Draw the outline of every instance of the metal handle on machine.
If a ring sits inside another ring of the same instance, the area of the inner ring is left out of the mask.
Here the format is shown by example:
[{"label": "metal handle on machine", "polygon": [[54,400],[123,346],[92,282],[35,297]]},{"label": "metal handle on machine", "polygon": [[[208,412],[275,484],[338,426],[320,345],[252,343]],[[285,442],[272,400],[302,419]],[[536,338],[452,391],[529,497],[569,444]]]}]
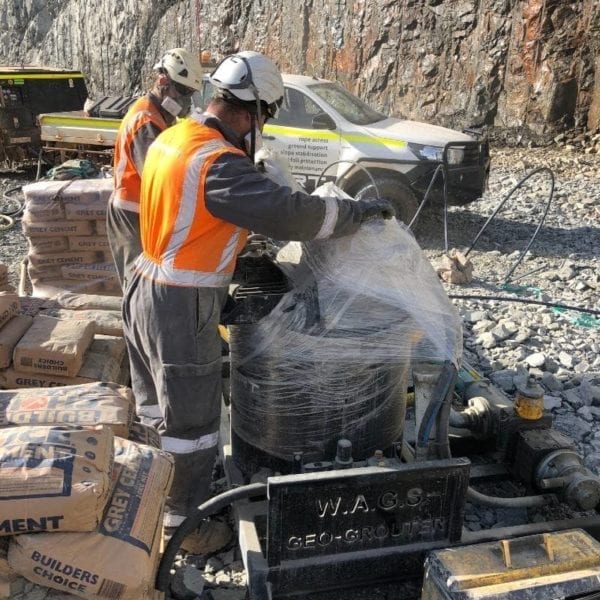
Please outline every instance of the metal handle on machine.
[{"label": "metal handle on machine", "polygon": [[[509,569],[513,568],[513,565],[511,551],[511,540],[504,539],[499,541],[501,551],[504,564]],[[545,550],[546,556],[549,562],[554,562],[554,549],[552,543],[551,535],[547,533],[542,533],[542,546]]]}]

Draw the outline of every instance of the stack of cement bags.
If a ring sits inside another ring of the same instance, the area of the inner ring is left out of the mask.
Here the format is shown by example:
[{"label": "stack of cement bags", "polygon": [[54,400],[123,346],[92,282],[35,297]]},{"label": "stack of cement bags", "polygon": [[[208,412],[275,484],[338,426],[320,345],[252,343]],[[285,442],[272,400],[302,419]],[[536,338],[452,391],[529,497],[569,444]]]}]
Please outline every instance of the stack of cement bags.
[{"label": "stack of cement bags", "polygon": [[112,191],[112,178],[62,181],[41,181],[24,186],[25,206],[22,223],[23,231],[29,242],[28,271],[35,296],[50,296],[63,290],[112,295],[121,293],[106,234],[106,216],[108,200]]},{"label": "stack of cement bags", "polygon": [[53,307],[33,316],[19,314],[19,298],[14,294],[0,293],[0,387],[5,389],[64,386],[100,381],[127,384],[129,380],[129,368],[119,311],[114,310],[73,310]]},{"label": "stack of cement bags", "polygon": [[4,264],[0,263],[0,292],[14,292],[15,288],[9,284],[8,273],[8,267]]},{"label": "stack of cement bags", "polygon": [[83,598],[119,598],[123,600],[155,599],[154,582],[159,558],[164,504],[172,480],[173,464],[170,456],[151,444],[159,440],[156,432],[139,424],[133,425],[134,405],[130,389],[121,386],[98,383],[71,387],[0,392],[0,509],[0,536],[10,536],[7,561],[0,555],[0,591],[9,591],[19,575],[35,583]]}]

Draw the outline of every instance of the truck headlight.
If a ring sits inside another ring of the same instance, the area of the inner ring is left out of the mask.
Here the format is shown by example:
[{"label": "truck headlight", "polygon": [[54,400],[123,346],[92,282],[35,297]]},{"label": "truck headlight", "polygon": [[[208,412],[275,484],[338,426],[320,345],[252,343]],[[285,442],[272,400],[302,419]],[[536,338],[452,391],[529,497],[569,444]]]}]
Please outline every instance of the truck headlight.
[{"label": "truck headlight", "polygon": [[447,158],[448,164],[456,165],[462,163],[464,156],[464,149],[457,147],[450,147],[447,152]]},{"label": "truck headlight", "polygon": [[409,142],[408,145],[412,152],[422,159],[434,161],[441,161],[443,157],[443,148],[434,146],[424,145]]}]

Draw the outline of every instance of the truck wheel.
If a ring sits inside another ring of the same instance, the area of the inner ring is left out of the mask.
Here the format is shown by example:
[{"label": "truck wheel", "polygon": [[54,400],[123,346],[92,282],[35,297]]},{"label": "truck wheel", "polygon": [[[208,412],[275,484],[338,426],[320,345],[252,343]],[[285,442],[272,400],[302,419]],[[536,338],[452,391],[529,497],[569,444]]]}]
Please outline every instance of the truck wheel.
[{"label": "truck wheel", "polygon": [[396,213],[396,218],[408,225],[418,209],[418,203],[411,189],[404,183],[398,179],[394,178],[375,178],[376,189],[370,181],[353,196],[358,200],[371,197],[376,198],[378,192],[380,197],[389,199],[393,203]]}]

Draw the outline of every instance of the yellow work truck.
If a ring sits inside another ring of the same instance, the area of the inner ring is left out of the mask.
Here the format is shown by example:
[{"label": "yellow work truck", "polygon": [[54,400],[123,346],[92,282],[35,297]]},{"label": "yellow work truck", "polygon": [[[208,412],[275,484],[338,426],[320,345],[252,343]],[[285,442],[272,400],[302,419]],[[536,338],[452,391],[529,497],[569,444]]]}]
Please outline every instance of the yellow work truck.
[{"label": "yellow work truck", "polygon": [[36,158],[41,145],[40,129],[37,117],[40,113],[48,112],[81,110],[87,97],[87,91],[84,76],[80,71],[34,66],[0,66],[0,165],[8,166]]}]

